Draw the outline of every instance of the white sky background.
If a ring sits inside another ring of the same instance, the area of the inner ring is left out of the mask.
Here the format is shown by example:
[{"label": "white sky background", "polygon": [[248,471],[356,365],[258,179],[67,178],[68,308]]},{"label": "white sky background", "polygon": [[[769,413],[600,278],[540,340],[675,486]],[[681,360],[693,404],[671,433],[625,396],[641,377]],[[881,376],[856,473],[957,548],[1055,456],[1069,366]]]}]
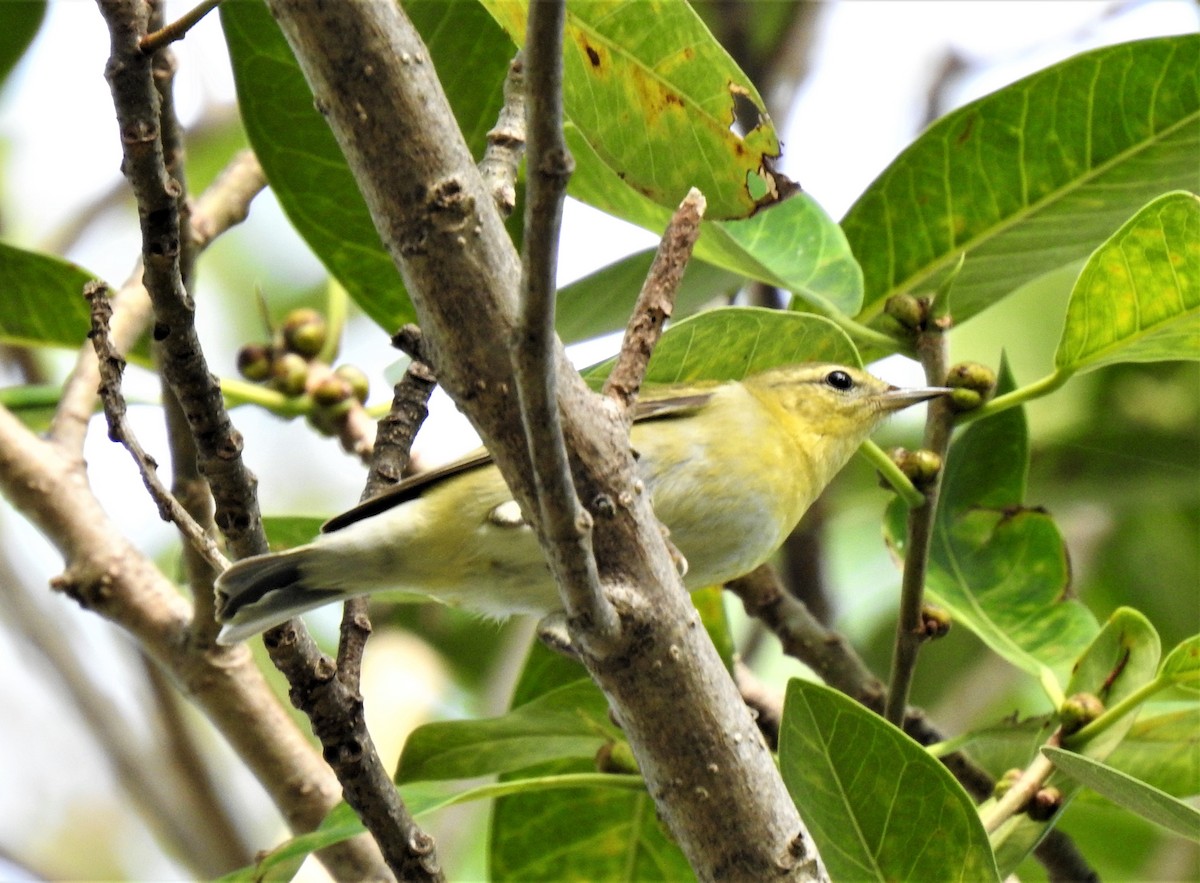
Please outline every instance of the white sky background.
[{"label": "white sky background", "polygon": [[[1125,3],[1068,0],[1064,2],[857,0],[831,4],[821,19],[809,80],[783,131],[783,167],[836,219],[917,132],[931,79],[949,50],[961,56],[969,68],[947,96],[956,106],[1083,49],[1145,37],[1197,30],[1197,6],[1189,0],[1149,0]],[[108,51],[107,33],[94,4],[86,0],[54,1],[34,50],[0,99],[0,138],[8,150],[3,232],[6,240],[35,249],[89,201],[118,181],[120,156],[108,87],[101,76]],[[0,789],[0,846],[16,847],[83,814],[125,803],[105,762],[28,649],[0,629],[0,663],[5,669],[3,706],[18,710],[0,722],[0,757],[25,759],[18,767],[6,761]],[[328,495],[330,512],[355,501],[362,478],[358,465],[332,454],[333,442],[312,439],[300,423],[286,425],[243,409],[235,416],[248,439],[273,433],[322,470],[298,483],[293,470],[272,468],[273,453],[250,447],[248,456],[274,512],[304,505],[314,492]],[[85,644],[92,659],[123,655],[123,642],[106,624],[40,589],[62,566],[57,554],[5,506],[0,505],[0,535],[21,570],[35,575],[35,595]],[[656,241],[654,236],[572,203],[566,211],[560,279],[567,282]],[[129,488],[141,488],[127,457],[106,442],[102,428],[94,426],[87,451],[99,495],[148,550],[162,549],[172,538],[147,499],[130,499]],[[186,124],[208,104],[229,102],[234,93],[215,14],[178,47],[177,104]],[[139,251],[134,220],[109,217],[68,256],[115,284],[126,278]],[[269,196],[256,201],[249,224],[300,278],[320,279],[321,268],[296,242]],[[130,876],[174,877],[182,873],[143,834],[123,833]],[[370,373],[396,358],[376,330],[359,329],[348,348]],[[136,429],[150,451],[166,450],[156,411],[135,408]],[[140,697],[113,683],[113,704],[141,736],[149,733],[137,714]],[[108,823],[136,832],[140,825],[114,812]],[[440,407],[434,419],[455,428],[447,407]],[[171,2],[168,15],[175,17],[191,4]],[[215,354],[226,361],[217,370],[232,370],[231,351]],[[387,393],[377,374],[372,377],[377,397]],[[892,379],[905,379],[903,366],[891,366]],[[442,451],[451,443],[439,436],[432,445]],[[199,318],[203,335],[206,318],[202,301]],[[251,789],[245,800],[263,802]]]}]

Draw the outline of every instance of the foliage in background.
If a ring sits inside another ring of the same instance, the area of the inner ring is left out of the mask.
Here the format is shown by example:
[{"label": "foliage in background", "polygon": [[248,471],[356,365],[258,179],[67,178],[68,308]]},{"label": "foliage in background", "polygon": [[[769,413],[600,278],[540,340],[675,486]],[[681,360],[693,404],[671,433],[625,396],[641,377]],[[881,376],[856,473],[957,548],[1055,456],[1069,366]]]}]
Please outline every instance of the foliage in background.
[{"label": "foliage in background", "polygon": [[[1182,799],[1200,796],[1197,611],[1200,589],[1197,368],[1200,336],[1200,37],[1159,38],[1094,50],[1041,71],[949,114],[930,127],[870,185],[839,225],[804,194],[761,209],[779,143],[755,87],[685,3],[660,2],[668,27],[596,15],[583,5],[568,21],[567,134],[577,162],[571,194],[619,217],[658,231],[688,186],[702,180],[714,210],[685,281],[676,322],[654,354],[649,381],[727,379],[805,357],[852,363],[912,351],[911,338],[884,307],[896,295],[933,296],[942,286],[955,322],[987,327],[998,370],[1001,351],[1031,326],[1051,326],[1059,342],[1038,379],[1001,373],[999,396],[965,419],[948,457],[929,572],[929,590],[972,642],[949,650],[973,661],[990,652],[1039,689],[1004,695],[955,735],[955,747],[976,751],[993,776],[1048,756],[1068,806],[1049,820],[1018,819],[987,836],[970,797],[929,752],[873,714],[821,685],[795,680],[788,685],[779,750],[781,769],[835,880],[1031,876],[1028,854],[1050,823],[1072,832],[1103,876],[1113,852],[1078,809],[1102,798],[1181,837],[1200,839],[1200,813]],[[404,795],[432,812],[455,800],[495,798],[487,847],[493,879],[679,879],[689,871],[660,825],[601,696],[575,665],[534,646],[506,715],[427,725],[408,739],[396,777]],[[411,304],[290,52],[264,6],[232,0],[221,7],[245,130],[290,221],[329,272],[384,334],[413,318]],[[501,83],[523,20],[520,3],[407,3],[476,156],[499,108]],[[90,273],[54,257],[0,242],[0,342],[29,347],[78,346],[88,317],[77,292]],[[562,290],[558,325],[569,342],[620,329],[649,258],[637,254]],[[1080,422],[1060,438],[1031,438],[1023,406],[1097,370]],[[285,845],[233,878],[294,871],[298,857],[362,829],[340,814],[321,830]],[[1075,565],[1056,511],[1084,505],[1104,510],[1108,540]],[[1061,748],[1044,747],[1065,696],[1098,694],[1107,710]],[[699,312],[749,282],[773,285],[793,295],[786,311],[736,307]],[[931,663],[919,676],[921,701],[990,688]],[[495,632],[452,620],[430,631],[447,653],[496,644]],[[1004,303],[1041,286],[1046,295],[1011,326],[995,319]],[[883,516],[888,543],[903,558],[905,505],[897,498]],[[1130,456],[1116,479],[1093,463],[1089,443]],[[754,104],[760,124],[740,137],[730,131],[736,101]],[[10,34],[0,64],[6,74],[37,28]],[[459,661],[464,682],[483,683],[486,664]],[[487,788],[443,784],[496,774],[501,784]],[[285,545],[312,525],[278,522]],[[2,402],[17,406],[22,390],[9,389]]]}]

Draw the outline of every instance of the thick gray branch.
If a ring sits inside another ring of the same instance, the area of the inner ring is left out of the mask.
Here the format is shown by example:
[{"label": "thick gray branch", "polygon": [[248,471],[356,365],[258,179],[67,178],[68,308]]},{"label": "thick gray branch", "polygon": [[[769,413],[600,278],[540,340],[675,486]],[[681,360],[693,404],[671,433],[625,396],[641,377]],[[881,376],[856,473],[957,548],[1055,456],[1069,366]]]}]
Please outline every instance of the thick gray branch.
[{"label": "thick gray branch", "polygon": [[[358,181],[382,239],[400,269],[417,312],[439,381],[476,426],[527,513],[537,513],[523,429],[512,413],[513,375],[504,343],[513,343],[520,266],[491,198],[458,131],[423,44],[396,3],[315,3],[310,0],[268,0]],[[555,347],[558,399],[579,498],[595,519],[593,542],[602,585],[621,618],[620,641],[593,655],[586,632],[578,635],[590,671],[609,697],[635,751],[661,815],[702,879],[821,879],[819,860],[747,709],[704,632],[677,575],[647,499],[637,492],[633,462],[619,409],[589,392]]]}]

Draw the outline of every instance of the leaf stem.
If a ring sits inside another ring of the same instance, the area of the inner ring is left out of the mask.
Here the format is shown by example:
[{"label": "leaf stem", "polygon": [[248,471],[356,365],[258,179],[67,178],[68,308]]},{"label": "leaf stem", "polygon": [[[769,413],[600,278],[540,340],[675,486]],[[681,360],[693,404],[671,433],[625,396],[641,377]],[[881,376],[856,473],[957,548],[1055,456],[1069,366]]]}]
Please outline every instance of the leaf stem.
[{"label": "leaf stem", "polygon": [[874,441],[868,439],[859,447],[859,453],[877,469],[882,477],[897,493],[910,509],[921,506],[925,501],[925,497],[886,452],[881,449]]},{"label": "leaf stem", "polygon": [[327,284],[326,311],[327,334],[323,345],[317,357],[319,361],[332,366],[337,358],[347,318],[349,298],[345,289],[335,280],[331,278]]},{"label": "leaf stem", "polygon": [[1077,750],[1110,728],[1122,718],[1135,710],[1152,696],[1172,684],[1171,678],[1159,676],[1125,697],[1088,724],[1063,740],[1064,747]]}]

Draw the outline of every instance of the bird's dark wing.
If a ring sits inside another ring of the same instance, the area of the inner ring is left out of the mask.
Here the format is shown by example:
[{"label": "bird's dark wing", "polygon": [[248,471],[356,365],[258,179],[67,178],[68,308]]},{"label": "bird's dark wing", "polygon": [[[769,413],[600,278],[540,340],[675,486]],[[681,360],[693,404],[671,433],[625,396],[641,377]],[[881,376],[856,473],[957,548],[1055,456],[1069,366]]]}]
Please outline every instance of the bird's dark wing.
[{"label": "bird's dark wing", "polygon": [[448,478],[491,463],[491,456],[482,448],[472,454],[444,465],[407,478],[385,491],[330,519],[321,528],[322,533],[330,533],[414,499],[431,486]]},{"label": "bird's dark wing", "polygon": [[[441,481],[491,463],[491,455],[483,448],[463,458],[411,477],[327,521],[321,528],[322,533],[330,533],[414,499],[431,486]],[[711,397],[711,393],[705,392],[680,396],[667,396],[637,401],[634,406],[634,421],[686,416],[703,407]]]}]

